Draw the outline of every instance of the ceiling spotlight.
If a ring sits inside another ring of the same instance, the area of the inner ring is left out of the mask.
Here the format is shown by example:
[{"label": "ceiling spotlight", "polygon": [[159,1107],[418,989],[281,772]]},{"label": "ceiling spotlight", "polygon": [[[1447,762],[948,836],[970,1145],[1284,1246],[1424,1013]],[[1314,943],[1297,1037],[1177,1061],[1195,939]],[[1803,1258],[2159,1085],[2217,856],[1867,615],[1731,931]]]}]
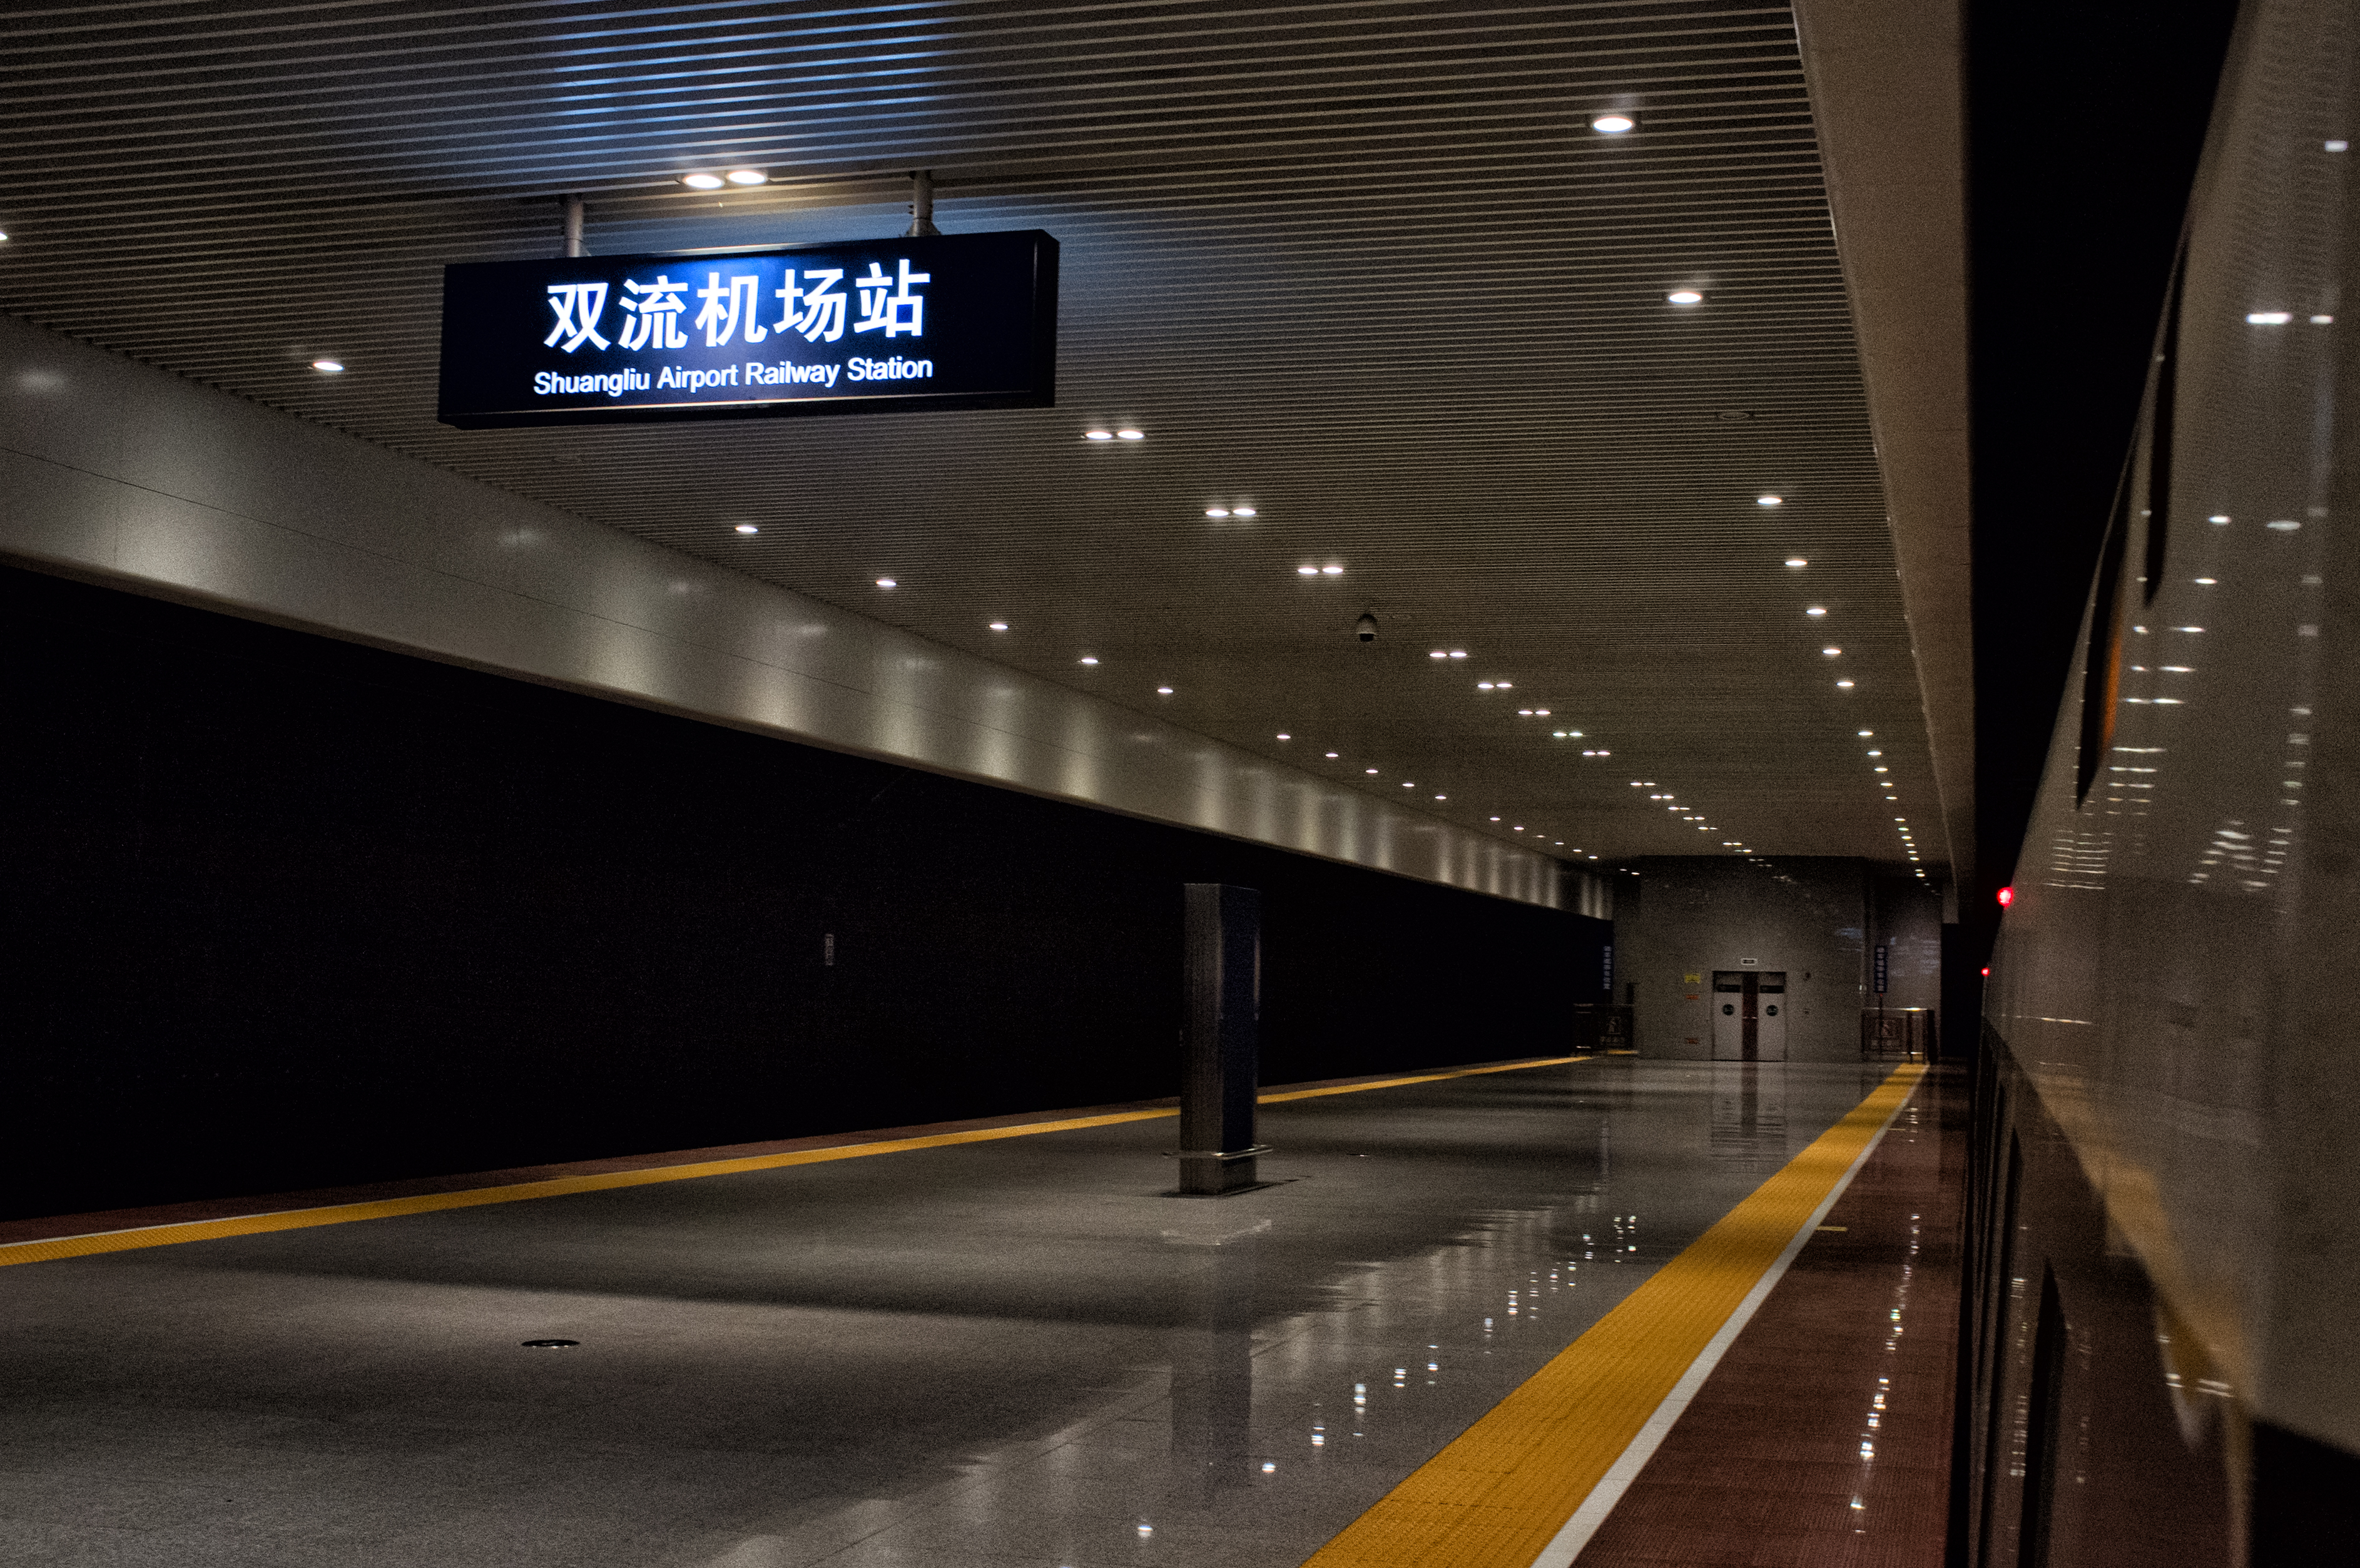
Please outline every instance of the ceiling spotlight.
[{"label": "ceiling spotlight", "polygon": [[1321,568],[1322,574],[1331,576],[1341,575],[1344,569],[1340,565],[1329,565]]},{"label": "ceiling spotlight", "polygon": [[330,358],[320,358],[311,362],[311,367],[317,371],[326,374],[340,374],[346,368],[342,362]]},{"label": "ceiling spotlight", "polygon": [[2245,319],[2250,324],[2278,325],[2289,323],[2292,318],[2290,313],[2281,312],[2261,312],[2248,313]]},{"label": "ceiling spotlight", "polygon": [[1407,789],[1414,789],[1415,786],[1414,782],[1404,782],[1400,787]]},{"label": "ceiling spotlight", "polygon": [[1695,305],[1702,302],[1704,296],[1699,291],[1684,289],[1672,291],[1666,296],[1668,302],[1677,305],[1686,306]]},{"label": "ceiling spotlight", "polygon": [[1873,737],[1874,733],[1872,729],[1861,729],[1855,732],[1859,737]]},{"label": "ceiling spotlight", "polygon": [[1369,768],[1364,770],[1365,773],[1372,775],[1377,773],[1380,770],[1373,768]]},{"label": "ceiling spotlight", "polygon": [[1487,691],[1494,688],[1494,684],[1490,682],[1478,682],[1476,689]]},{"label": "ceiling spotlight", "polygon": [[1085,432],[1085,438],[1091,441],[1101,442],[1114,440],[1114,432],[1105,429],[1092,429]]},{"label": "ceiling spotlight", "polygon": [[1003,632],[1010,630],[1009,623],[1002,621],[989,622],[989,629],[998,632]]},{"label": "ceiling spotlight", "polygon": [[1156,688],[1157,695],[1168,696],[1175,694],[1175,688],[1167,685],[1161,685]]},{"label": "ceiling spotlight", "polygon": [[722,189],[726,181],[722,177],[709,172],[694,172],[680,176],[680,183],[695,190],[709,191]]},{"label": "ceiling spotlight", "polygon": [[1439,794],[1436,794],[1433,798],[1437,801],[1443,801],[1448,799],[1447,795]]},{"label": "ceiling spotlight", "polygon": [[1498,822],[1502,819],[1497,816],[1491,816],[1489,819],[1493,822]]},{"label": "ceiling spotlight", "polygon": [[1233,515],[1238,518],[1244,519],[1251,519],[1258,516],[1258,509],[1248,506],[1241,506],[1233,509]]},{"label": "ceiling spotlight", "polygon": [[1081,665],[1093,666],[1099,664],[1099,660],[1094,656],[1082,656],[1078,662]]},{"label": "ceiling spotlight", "polygon": [[898,586],[896,579],[890,577],[880,577],[876,580],[876,586],[880,588],[890,589]]},{"label": "ceiling spotlight", "polygon": [[1822,649],[1823,655],[1831,657],[1840,655],[1842,651],[1840,647],[1829,646]]},{"label": "ceiling spotlight", "polygon": [[1452,659],[1463,659],[1469,655],[1462,650],[1453,650],[1448,653]]},{"label": "ceiling spotlight", "polygon": [[1125,441],[1139,441],[1143,439],[1143,432],[1135,428],[1125,427],[1117,429],[1114,433],[1118,439]]},{"label": "ceiling spotlight", "polygon": [[1319,569],[1313,565],[1304,565],[1297,568],[1298,575],[1305,576],[1315,576],[1319,575]]},{"label": "ceiling spotlight", "polygon": [[752,187],[768,183],[768,174],[761,170],[748,169],[740,169],[728,171],[726,177],[728,183],[743,187]]},{"label": "ceiling spotlight", "polygon": [[1839,689],[1852,689],[1856,684],[1850,679],[1839,680],[1836,685]]},{"label": "ceiling spotlight", "polygon": [[1622,135],[1633,130],[1638,123],[1635,114],[1628,111],[1610,111],[1591,116],[1589,123],[1594,132],[1609,135]]},{"label": "ceiling spotlight", "polygon": [[1808,560],[1800,557],[1793,557],[1786,560],[1785,565],[1790,568],[1802,568],[1808,565]]},{"label": "ceiling spotlight", "polygon": [[1814,618],[1824,617],[1828,612],[1824,607],[1812,606],[1807,609],[1807,615]]},{"label": "ceiling spotlight", "polygon": [[1330,760],[1339,759],[1340,753],[1333,751],[1328,751],[1324,753],[1325,757]]},{"label": "ceiling spotlight", "polygon": [[1218,507],[1206,509],[1205,514],[1207,518],[1218,519],[1227,519],[1232,515],[1229,509]]},{"label": "ceiling spotlight", "polygon": [[1779,506],[1783,504],[1783,497],[1774,494],[1764,494],[1756,498],[1757,505],[1767,508]]},{"label": "ceiling spotlight", "polygon": [[759,532],[759,526],[748,523],[741,523],[735,526],[735,532],[743,535],[752,535]]},{"label": "ceiling spotlight", "polygon": [[1292,737],[1290,733],[1281,732],[1276,735],[1276,739],[1282,741],[1291,740]]},{"label": "ceiling spotlight", "polygon": [[1437,660],[1447,659],[1448,653],[1440,649],[1430,652],[1429,657]]}]

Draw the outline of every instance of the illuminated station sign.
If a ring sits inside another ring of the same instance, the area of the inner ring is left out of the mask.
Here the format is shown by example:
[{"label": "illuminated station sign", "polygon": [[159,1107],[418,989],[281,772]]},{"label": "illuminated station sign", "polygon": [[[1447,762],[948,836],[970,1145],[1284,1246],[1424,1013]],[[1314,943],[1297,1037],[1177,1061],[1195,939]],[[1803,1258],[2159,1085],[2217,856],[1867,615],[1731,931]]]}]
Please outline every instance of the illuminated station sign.
[{"label": "illuminated station sign", "polygon": [[445,270],[438,418],[462,429],[759,416],[1054,405],[1057,242],[1044,232],[1021,232],[904,238],[726,255],[643,255],[451,265]]}]

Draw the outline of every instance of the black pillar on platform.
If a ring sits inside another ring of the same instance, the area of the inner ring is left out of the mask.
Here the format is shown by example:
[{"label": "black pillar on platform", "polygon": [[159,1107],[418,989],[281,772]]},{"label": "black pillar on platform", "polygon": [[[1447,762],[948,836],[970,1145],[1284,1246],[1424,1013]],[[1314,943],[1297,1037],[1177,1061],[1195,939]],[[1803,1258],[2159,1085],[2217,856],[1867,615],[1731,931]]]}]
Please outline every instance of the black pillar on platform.
[{"label": "black pillar on platform", "polygon": [[1185,883],[1184,1063],[1180,1124],[1181,1195],[1213,1196],[1256,1186],[1256,1115],[1260,960],[1258,890],[1222,884]]}]

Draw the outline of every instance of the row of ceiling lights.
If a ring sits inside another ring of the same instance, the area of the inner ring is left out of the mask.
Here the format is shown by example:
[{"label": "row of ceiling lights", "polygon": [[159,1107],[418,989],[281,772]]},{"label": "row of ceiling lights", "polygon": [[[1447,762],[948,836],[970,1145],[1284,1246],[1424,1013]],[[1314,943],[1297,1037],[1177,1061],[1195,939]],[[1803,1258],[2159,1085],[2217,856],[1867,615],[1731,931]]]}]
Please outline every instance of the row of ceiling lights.
[{"label": "row of ceiling lights", "polygon": [[[1093,428],[1083,433],[1087,440],[1144,440],[1144,433],[1131,426],[1116,430]],[[1299,576],[1340,576],[1344,571],[1340,564],[1330,563],[1324,565],[1306,565],[1296,567]],[[1675,803],[1666,807],[1705,832],[1712,829],[1700,816]],[[1250,518],[1257,514],[1257,509],[1248,507],[1223,509],[1207,509],[1207,517],[1241,516]],[[1468,657],[1465,649],[1437,649],[1429,652],[1429,658],[1439,662]],[[1475,682],[1477,691],[1486,692],[1514,689],[1512,681],[1491,680]],[[1756,497],[1756,504],[1765,508],[1776,508],[1785,504],[1784,496],[1766,492]],[[1552,717],[1550,708],[1519,708],[1518,717]],[[1552,739],[1583,739],[1584,732],[1578,729],[1552,731]],[[1083,654],[1076,662],[1082,667],[1098,668],[1102,662],[1095,655]],[[1809,565],[1807,557],[1788,557],[1785,563],[1789,569],[1805,569]],[[1740,840],[1724,840],[1722,845],[1749,855],[1754,852]],[[1591,747],[1581,753],[1588,758],[1612,756],[1611,750]],[[891,589],[900,586],[894,577],[880,577],[875,582],[880,589]],[[1011,624],[1001,620],[987,623],[995,634],[1009,631]],[[758,534],[758,525],[742,523],[734,526],[740,535]],[[1806,614],[1819,620],[1829,613],[1824,606],[1808,606]],[[1160,685],[1155,689],[1159,696],[1176,696],[1176,688]],[[1839,646],[1823,647],[1823,656],[1837,657],[1843,652]],[[1852,689],[1854,683],[1847,679],[1837,682],[1841,689]],[[1291,741],[1291,733],[1279,734],[1279,740]],[[1414,782],[1404,781],[1402,788],[1415,788]],[[1655,798],[1673,803],[1674,797],[1666,795]],[[1524,832],[1522,825],[1512,825],[1511,831]],[[1447,795],[1436,794],[1435,800],[1448,800]],[[1326,755],[1332,761],[1340,755],[1331,751]],[[1380,770],[1366,769],[1367,774],[1376,775]],[[1555,847],[1563,847],[1563,840],[1554,840]],[[1633,781],[1633,787],[1640,787],[1640,781]]]}]

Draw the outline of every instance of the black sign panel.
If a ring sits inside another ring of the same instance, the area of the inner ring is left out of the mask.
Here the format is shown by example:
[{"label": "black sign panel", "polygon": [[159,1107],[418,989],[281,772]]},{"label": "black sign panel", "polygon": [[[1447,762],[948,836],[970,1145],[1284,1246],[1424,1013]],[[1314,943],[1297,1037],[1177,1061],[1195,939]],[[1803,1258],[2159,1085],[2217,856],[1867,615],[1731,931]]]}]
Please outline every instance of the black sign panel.
[{"label": "black sign panel", "polygon": [[1874,948],[1874,959],[1873,974],[1874,993],[1881,995],[1887,992],[1888,948],[1881,945]]},{"label": "black sign panel", "polygon": [[1058,243],[1043,231],[904,238],[716,256],[643,255],[454,265],[445,268],[439,411],[441,421],[465,429],[787,414],[1053,405]]}]

